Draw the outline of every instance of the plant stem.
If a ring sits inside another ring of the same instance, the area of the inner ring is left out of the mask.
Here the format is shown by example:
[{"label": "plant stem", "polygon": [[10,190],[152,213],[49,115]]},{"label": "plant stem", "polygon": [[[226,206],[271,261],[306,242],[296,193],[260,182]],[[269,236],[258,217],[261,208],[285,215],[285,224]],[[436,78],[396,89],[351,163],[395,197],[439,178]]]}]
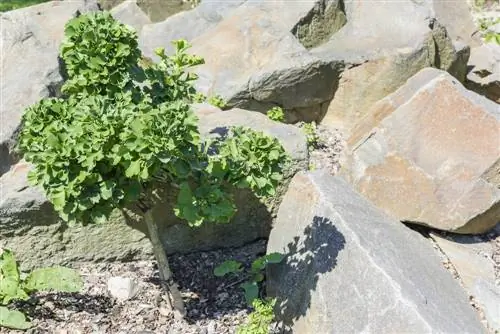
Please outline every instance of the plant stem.
[{"label": "plant stem", "polygon": [[173,311],[178,313],[177,315],[184,317],[186,313],[182,297],[176,283],[174,282],[167,255],[160,238],[157,225],[152,214],[152,210],[147,210],[144,214],[144,216],[147,226],[151,243],[153,247],[153,251],[158,264],[160,279],[164,282],[169,293],[170,302],[170,306]]}]

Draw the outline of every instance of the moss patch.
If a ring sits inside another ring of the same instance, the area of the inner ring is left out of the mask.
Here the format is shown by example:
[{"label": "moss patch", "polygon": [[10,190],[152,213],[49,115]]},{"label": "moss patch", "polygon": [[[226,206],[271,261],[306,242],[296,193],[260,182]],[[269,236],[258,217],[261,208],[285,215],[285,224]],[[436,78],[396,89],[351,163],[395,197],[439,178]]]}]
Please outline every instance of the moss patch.
[{"label": "moss patch", "polygon": [[324,1],[320,1],[315,6],[305,17],[301,19],[297,25],[292,30],[292,32],[301,43],[305,47],[309,49],[320,45],[327,41],[332,35],[343,27],[347,21],[342,2],[334,3],[329,5]]}]

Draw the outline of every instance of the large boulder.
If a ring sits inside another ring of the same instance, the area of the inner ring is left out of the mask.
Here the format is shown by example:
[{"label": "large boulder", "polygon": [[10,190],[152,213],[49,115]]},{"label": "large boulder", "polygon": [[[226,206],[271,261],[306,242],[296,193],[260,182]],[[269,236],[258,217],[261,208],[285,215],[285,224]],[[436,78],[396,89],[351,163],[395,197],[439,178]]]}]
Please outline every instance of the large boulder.
[{"label": "large boulder", "polygon": [[[314,31],[310,17],[321,17],[317,12],[317,5],[327,2],[309,0],[295,3],[292,7],[285,1],[255,1],[247,2],[231,12],[228,16],[213,28],[194,40],[192,52],[205,58],[205,64],[195,70],[200,77],[197,83],[197,89],[208,95],[222,95],[230,106],[260,111],[265,111],[274,106],[278,105],[286,109],[289,121],[320,119],[325,104],[333,97],[341,66],[341,62],[325,62],[311,55],[299,39],[310,41]],[[336,13],[330,21],[320,22],[340,27],[345,21],[339,1],[329,1],[326,10]],[[292,32],[296,33],[300,38],[296,37]]]},{"label": "large boulder", "polygon": [[269,268],[267,279],[268,294],[278,298],[277,306],[279,319],[289,326],[292,333],[428,333],[432,332],[453,333],[481,333],[485,331],[478,317],[458,283],[441,265],[429,242],[415,232],[379,211],[368,201],[355,191],[342,179],[319,172],[297,174],[293,179],[280,207],[277,218],[268,242],[268,252],[280,252],[286,254],[285,261]]},{"label": "large boulder", "polygon": [[[311,53],[325,61],[343,60],[347,69],[342,74],[339,85],[322,121],[327,126],[340,128],[347,133],[364,117],[366,112],[372,104],[396,90],[421,69],[428,67],[435,67],[448,71],[461,80],[465,78],[467,60],[469,56],[469,48],[463,39],[450,37],[448,29],[455,31],[456,24],[471,14],[467,11],[451,11],[445,16],[443,8],[454,6],[454,2],[446,2],[437,0],[421,2],[408,0],[393,2],[383,2],[372,0],[354,0],[345,3],[347,23],[341,30],[331,36],[327,42],[312,49]],[[441,22],[439,13],[446,17],[446,26]],[[441,7],[437,14],[434,7],[439,2]]]},{"label": "large boulder", "polygon": [[[228,101],[228,106],[264,112],[277,104],[285,109],[287,122],[322,120],[324,124],[347,129],[361,117],[368,106],[400,87],[410,77],[424,67],[432,66],[447,70],[460,78],[464,78],[469,49],[467,45],[469,26],[470,14],[460,6],[453,7],[447,2],[437,0],[422,3],[409,0],[396,3],[358,0],[344,3],[338,0],[309,0],[296,2],[253,0],[249,1],[202,1],[199,7],[173,16],[163,22],[145,26],[141,34],[140,43],[145,54],[151,57],[155,47],[162,46],[172,52],[171,41],[180,38],[187,38],[194,46],[191,52],[204,57],[206,63],[195,70],[200,77],[196,88],[208,95],[220,95]],[[449,37],[447,27],[452,32]]]},{"label": "large boulder", "polygon": [[[80,261],[118,261],[149,258],[151,254],[151,247],[147,238],[147,229],[138,210],[132,206],[122,211],[115,211],[109,221],[104,224],[73,227],[62,224],[50,204],[39,189],[28,186],[27,176],[30,166],[22,161],[0,177],[0,186],[2,193],[0,200],[0,247],[12,248],[24,266],[29,267],[43,265],[72,263]],[[198,228],[192,228],[174,216],[173,210],[176,194],[159,188],[157,205],[154,209],[154,216],[161,228],[160,234],[167,253],[182,253],[216,248],[241,246],[256,239],[268,236],[280,196],[263,203],[248,191],[236,191],[235,195],[238,211],[229,224],[206,224]],[[308,153],[305,136],[299,128],[271,121],[264,115],[244,110],[234,110],[222,111],[216,108],[201,105],[196,108],[200,121],[200,128],[203,136],[218,135],[230,126],[246,126],[278,138],[294,161],[294,169],[287,172],[288,181],[296,170],[307,166]]]},{"label": "large boulder", "polygon": [[59,68],[58,58],[59,46],[64,34],[64,24],[76,14],[99,9],[96,0],[75,0],[73,1],[53,1],[34,6],[7,12],[0,15],[1,72],[2,78],[0,85],[1,95],[1,110],[2,116],[0,138],[0,175],[6,172],[18,159],[12,151],[14,143],[14,136],[20,125],[21,118],[24,108],[36,102],[41,98],[56,95],[63,81]]},{"label": "large boulder", "polygon": [[427,225],[438,229],[463,233],[483,233],[497,224],[500,220],[500,109],[497,104],[473,92],[467,90],[454,78],[446,72],[433,69],[423,69],[393,94],[381,100],[368,110],[363,120],[348,139],[348,144],[351,149],[349,162],[342,172],[354,187],[386,212],[401,221]]},{"label": "large boulder", "polygon": [[492,43],[489,43],[478,47],[472,48],[470,58],[468,64],[470,70],[467,75],[467,80],[465,84],[467,88],[476,92],[500,104],[500,45]]}]

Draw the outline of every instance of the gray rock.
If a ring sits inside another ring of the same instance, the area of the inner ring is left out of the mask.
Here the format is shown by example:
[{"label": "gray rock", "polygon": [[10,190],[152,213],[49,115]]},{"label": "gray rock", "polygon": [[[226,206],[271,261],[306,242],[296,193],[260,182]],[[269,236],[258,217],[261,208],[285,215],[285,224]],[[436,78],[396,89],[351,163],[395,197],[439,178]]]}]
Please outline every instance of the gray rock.
[{"label": "gray rock", "polygon": [[106,224],[71,227],[62,223],[40,189],[29,186],[27,182],[27,174],[31,166],[22,160],[8,172],[0,177],[0,188],[2,193],[0,197],[0,247],[12,249],[25,269],[47,265],[68,264],[80,261],[121,261],[133,259],[149,259],[152,255],[151,245],[145,234],[124,223],[124,217],[117,211]]},{"label": "gray rock", "polygon": [[498,23],[489,27],[488,26],[488,30],[497,34],[500,34],[500,23]]},{"label": "gray rock", "polygon": [[485,317],[487,320],[488,324],[496,333],[500,331],[500,288],[498,285],[492,284],[492,282],[479,279],[473,287],[472,291],[472,295],[474,295],[480,306],[483,310]]},{"label": "gray rock", "polygon": [[485,333],[484,329],[474,309],[469,305],[467,297],[459,285],[441,265],[438,257],[424,238],[377,210],[372,204],[357,193],[342,179],[318,172],[298,174],[294,177],[279,209],[277,220],[269,239],[267,252],[280,252],[288,254],[284,262],[269,267],[267,283],[269,295],[278,297],[279,318],[292,327],[293,333],[425,333],[436,332],[459,333]]},{"label": "gray rock", "polygon": [[185,39],[190,42],[197,37],[216,25],[226,15],[233,9],[241,4],[246,0],[224,1],[204,0],[196,8],[178,13],[161,22],[146,25],[141,32],[139,36],[139,44],[144,54],[149,57],[156,58],[154,54],[154,49],[160,47],[164,47],[167,53],[174,51],[171,41],[179,39]]},{"label": "gray rock", "polygon": [[98,9],[96,0],[77,0],[73,1],[53,1],[0,14],[0,32],[2,79],[0,85],[1,94],[2,130],[0,134],[0,175],[6,172],[18,159],[12,151],[14,144],[14,136],[19,127],[22,114],[25,108],[44,97],[57,95],[63,80],[59,72],[58,55],[59,45],[63,38],[65,23],[79,12],[84,12]]},{"label": "gray rock", "polygon": [[143,27],[143,26],[151,23],[149,18],[138,6],[136,1],[126,1],[115,7],[110,11],[114,18],[130,26],[135,29],[139,34]]},{"label": "gray rock", "polygon": [[496,283],[494,255],[494,240],[488,242],[481,239],[481,237],[465,235],[448,235],[445,237],[435,233],[430,234],[441,250],[449,260],[458,274],[467,292],[474,297],[475,302],[481,307],[490,328],[495,331],[500,331],[500,286]]},{"label": "gray rock", "polygon": [[137,282],[133,279],[128,277],[124,277],[116,276],[117,277],[112,277],[108,279],[107,285],[107,289],[111,296],[115,298],[121,302],[131,299],[136,296],[139,291],[139,286]]},{"label": "gray rock", "polygon": [[475,33],[477,29],[473,19],[472,13],[466,0],[459,0],[451,2],[446,0],[433,0],[432,3],[434,15],[439,22],[446,27],[447,30],[453,40],[460,40],[472,47],[478,46],[482,44],[481,40]]},{"label": "gray rock", "polygon": [[[26,179],[30,166],[21,161],[7,173],[0,177],[0,186],[3,192],[0,201],[0,246],[12,249],[25,268],[54,264],[64,264],[81,261],[121,261],[150,258],[152,253],[145,226],[139,211],[132,207],[114,213],[106,224],[71,227],[61,224],[51,205],[38,189],[28,186]],[[230,224],[205,224],[198,228],[192,228],[174,216],[172,207],[176,194],[159,191],[159,198],[153,214],[161,227],[161,237],[168,253],[187,252],[225,247],[233,247],[240,246],[256,239],[268,236],[275,209],[280,196],[264,204],[248,191],[238,191],[234,194],[238,210]],[[296,169],[306,168],[308,156],[305,137],[299,128],[271,121],[264,115],[243,110],[220,111],[219,109],[204,105],[204,109],[198,110],[202,133],[209,136],[213,129],[220,129],[232,125],[244,125],[276,137],[281,140],[285,148],[295,161],[295,169],[288,171],[286,175],[291,176]],[[278,192],[283,192],[286,182]]]},{"label": "gray rock", "polygon": [[478,47],[472,48],[468,65],[471,69],[467,75],[467,80],[465,84],[467,88],[492,100],[500,104],[500,45],[489,43]]},{"label": "gray rock", "polygon": [[[317,1],[300,1],[291,7],[283,1],[256,1],[248,2],[235,9],[216,26],[194,40],[191,52],[205,58],[205,63],[196,69],[199,79],[196,85],[197,89],[209,96],[219,94],[227,100],[229,106],[259,111],[263,112],[274,106],[278,105],[286,109],[288,121],[319,119],[325,103],[333,97],[341,65],[337,62],[324,62],[311,55],[292,32],[298,24],[302,22],[314,11]],[[306,28],[300,29],[302,36],[308,36]]]}]

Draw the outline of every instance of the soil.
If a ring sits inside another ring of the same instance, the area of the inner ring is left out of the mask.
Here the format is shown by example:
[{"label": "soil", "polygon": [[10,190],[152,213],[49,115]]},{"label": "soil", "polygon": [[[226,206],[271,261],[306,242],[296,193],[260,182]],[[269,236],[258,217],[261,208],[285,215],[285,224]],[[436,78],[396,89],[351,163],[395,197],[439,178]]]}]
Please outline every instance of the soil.
[{"label": "soil", "polygon": [[[243,262],[247,267],[257,257],[265,254],[266,243],[263,239],[239,248],[233,248],[171,256],[170,260],[175,279],[180,286],[188,315],[183,319],[176,319],[166,303],[166,294],[161,288],[155,261],[145,261],[125,263],[84,263],[73,266],[81,273],[85,283],[83,291],[75,294],[61,293],[39,294],[28,303],[17,305],[30,315],[35,327],[25,332],[32,334],[38,333],[63,334],[109,333],[118,334],[132,333],[205,334],[216,334],[234,333],[237,327],[245,322],[250,311],[246,304],[242,290],[239,285],[241,278],[237,276],[220,278],[213,275],[213,269],[226,260],[232,259]],[[125,301],[119,301],[110,296],[107,290],[108,279],[117,276],[134,278],[138,284],[139,292],[132,298]],[[0,329],[0,334],[13,333],[24,333],[19,331]]]}]

